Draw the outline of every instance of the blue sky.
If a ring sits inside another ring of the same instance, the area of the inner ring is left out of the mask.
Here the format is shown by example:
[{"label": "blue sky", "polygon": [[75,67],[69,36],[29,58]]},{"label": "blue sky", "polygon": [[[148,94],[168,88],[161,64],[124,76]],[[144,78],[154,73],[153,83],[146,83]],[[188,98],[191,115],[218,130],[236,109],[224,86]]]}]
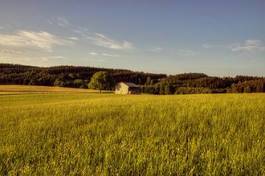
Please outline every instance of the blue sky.
[{"label": "blue sky", "polygon": [[265,0],[176,0],[63,0],[0,0],[0,62],[7,63],[16,63],[30,65],[48,66],[59,65],[78,65],[130,69],[140,71],[173,74],[188,72],[203,72],[210,75],[226,76],[245,75],[252,75],[265,76]]}]

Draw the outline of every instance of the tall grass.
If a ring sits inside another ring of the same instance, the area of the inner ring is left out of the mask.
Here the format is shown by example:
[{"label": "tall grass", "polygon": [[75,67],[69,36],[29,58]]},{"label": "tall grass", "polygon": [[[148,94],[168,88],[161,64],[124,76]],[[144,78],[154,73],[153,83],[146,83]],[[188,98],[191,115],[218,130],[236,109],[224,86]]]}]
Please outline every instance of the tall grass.
[{"label": "tall grass", "polygon": [[265,175],[265,94],[242,94],[155,96],[144,95],[128,96],[121,96],[105,94],[87,94],[74,92],[66,94],[54,93],[44,94],[0,95],[0,175],[107,175]]}]

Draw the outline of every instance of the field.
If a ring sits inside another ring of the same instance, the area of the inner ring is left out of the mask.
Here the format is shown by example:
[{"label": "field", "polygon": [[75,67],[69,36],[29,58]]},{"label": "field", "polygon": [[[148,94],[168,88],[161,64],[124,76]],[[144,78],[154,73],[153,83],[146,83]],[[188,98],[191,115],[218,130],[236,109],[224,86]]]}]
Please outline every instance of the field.
[{"label": "field", "polygon": [[19,86],[0,86],[0,175],[133,175],[265,175],[265,94],[220,94],[159,96],[151,95],[135,95],[125,96],[108,93],[99,94],[89,90]]}]

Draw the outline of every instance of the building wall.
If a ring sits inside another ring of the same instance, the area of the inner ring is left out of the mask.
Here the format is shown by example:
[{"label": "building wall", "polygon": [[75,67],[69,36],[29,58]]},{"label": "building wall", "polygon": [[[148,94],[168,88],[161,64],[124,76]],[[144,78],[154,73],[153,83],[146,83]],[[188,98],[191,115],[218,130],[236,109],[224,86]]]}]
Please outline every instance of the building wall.
[{"label": "building wall", "polygon": [[131,87],[131,88],[127,85],[123,83],[118,83],[115,87],[115,94],[140,94],[141,92],[140,88]]},{"label": "building wall", "polygon": [[115,90],[115,94],[127,94],[130,92],[128,90],[129,88],[126,84],[122,83],[120,83],[116,85]]}]

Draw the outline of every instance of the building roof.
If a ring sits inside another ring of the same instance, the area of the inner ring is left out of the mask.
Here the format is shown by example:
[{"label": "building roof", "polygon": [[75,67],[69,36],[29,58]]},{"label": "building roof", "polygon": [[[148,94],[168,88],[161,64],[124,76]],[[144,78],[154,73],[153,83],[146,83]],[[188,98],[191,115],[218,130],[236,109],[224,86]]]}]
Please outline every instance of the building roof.
[{"label": "building roof", "polygon": [[130,82],[120,82],[125,84],[129,87],[140,87],[140,86]]}]

